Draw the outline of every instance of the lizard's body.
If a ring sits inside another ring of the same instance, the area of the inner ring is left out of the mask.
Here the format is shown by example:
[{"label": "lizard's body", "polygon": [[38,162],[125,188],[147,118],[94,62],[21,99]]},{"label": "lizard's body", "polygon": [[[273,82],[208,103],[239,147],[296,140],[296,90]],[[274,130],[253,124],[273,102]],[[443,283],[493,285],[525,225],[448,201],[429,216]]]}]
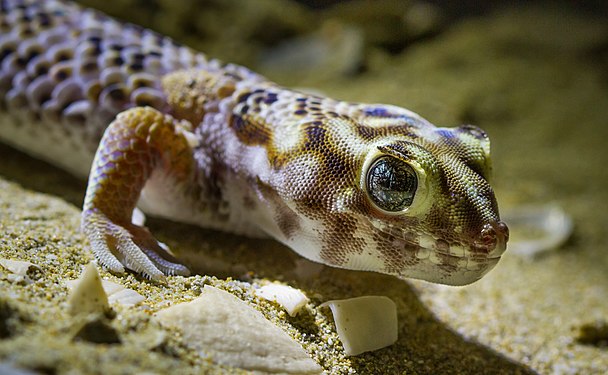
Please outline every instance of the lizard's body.
[{"label": "lizard's body", "polygon": [[414,113],[395,106],[344,102],[285,89],[242,67],[220,63],[150,31],[113,20],[97,12],[60,1],[0,1],[0,139],[83,177],[90,175],[83,213],[83,228],[100,263],[117,272],[129,268],[156,278],[165,273],[187,274],[187,269],[166,254],[146,230],[130,222],[136,203],[147,213],[241,234],[274,237],[307,258],[333,266],[380,272],[451,284],[466,284],[479,278],[495,265],[506,246],[507,228],[498,218],[496,200],[486,178],[490,170],[489,142],[485,134],[476,127],[437,128]]}]

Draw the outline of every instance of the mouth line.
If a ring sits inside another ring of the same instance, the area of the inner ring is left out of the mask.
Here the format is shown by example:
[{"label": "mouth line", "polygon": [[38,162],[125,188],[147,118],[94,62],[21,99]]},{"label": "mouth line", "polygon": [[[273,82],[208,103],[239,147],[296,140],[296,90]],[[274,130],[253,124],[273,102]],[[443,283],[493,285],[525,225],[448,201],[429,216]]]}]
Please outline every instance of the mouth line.
[{"label": "mouth line", "polygon": [[452,258],[457,259],[475,260],[480,262],[485,261],[490,261],[500,259],[502,255],[488,256],[483,254],[479,254],[472,252],[468,252],[468,254],[460,255],[443,251],[436,248],[424,247],[418,245],[412,244],[411,245],[415,246],[420,250],[426,250],[435,254]]},{"label": "mouth line", "polygon": [[[489,257],[485,255],[480,256],[476,254],[457,255],[438,251],[434,249],[423,248],[418,246],[416,257],[420,263],[417,267],[402,270],[400,276],[406,278],[416,278],[437,283],[451,285],[466,285],[475,282],[481,278],[491,270],[499,263],[501,256]],[[426,251],[428,254],[424,256],[419,256],[419,251]]]},{"label": "mouth line", "polygon": [[[405,251],[416,251],[416,257],[420,259],[424,259],[429,257],[431,253],[440,256],[448,257],[452,259],[465,260],[473,260],[477,262],[490,262],[501,258],[502,254],[489,255],[480,251],[474,251],[472,246],[463,246],[464,250],[464,254],[460,254],[444,250],[434,246],[423,246],[418,243],[404,238],[400,238],[393,235],[389,234],[393,239],[393,240],[401,243],[401,248]],[[422,251],[428,252],[428,254],[421,254]]]},{"label": "mouth line", "polygon": [[490,263],[499,260],[504,252],[494,252],[477,244],[473,241],[467,245],[457,244],[450,245],[448,241],[439,239],[427,234],[420,234],[413,232],[408,232],[389,227],[384,227],[379,229],[392,239],[394,245],[398,247],[403,251],[414,251],[416,258],[421,260],[429,258],[432,254],[435,256],[447,257],[450,259],[472,261],[479,263]]}]

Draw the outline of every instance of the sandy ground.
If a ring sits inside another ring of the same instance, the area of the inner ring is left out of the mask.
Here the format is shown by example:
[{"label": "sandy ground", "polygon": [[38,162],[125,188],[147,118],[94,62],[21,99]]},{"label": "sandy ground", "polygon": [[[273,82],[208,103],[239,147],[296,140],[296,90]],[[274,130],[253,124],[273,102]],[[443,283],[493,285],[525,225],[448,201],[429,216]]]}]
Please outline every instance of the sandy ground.
[{"label": "sandy ground", "polygon": [[[492,141],[496,191],[503,211],[526,204],[556,203],[572,217],[575,232],[564,245],[530,261],[508,253],[491,274],[471,286],[456,288],[400,280],[376,274],[345,271],[307,265],[289,250],[272,241],[253,240],[153,219],[149,227],[201,275],[188,278],[172,277],[162,284],[150,283],[134,275],[118,277],[102,271],[102,276],[140,292],[147,300],[133,308],[114,306],[117,315],[110,323],[121,339],[121,344],[98,344],[73,339],[79,323],[66,313],[66,280],[76,278],[91,257],[78,230],[79,212],[85,184],[50,166],[0,145],[0,257],[27,260],[41,267],[26,280],[16,281],[0,270],[0,361],[42,373],[97,373],[170,372],[214,373],[239,372],[207,363],[150,320],[150,314],[169,305],[194,298],[207,283],[225,289],[250,302],[300,343],[331,374],[462,373],[545,373],[602,374],[608,370],[608,244],[605,234],[608,229],[607,152],[608,84],[608,28],[602,20],[567,9],[546,7],[507,10],[483,17],[464,19],[448,26],[438,21],[422,31],[406,34],[388,50],[381,33],[360,43],[363,47],[340,51],[357,65],[316,62],[319,75],[305,70],[276,70],[252,51],[238,57],[283,84],[313,88],[342,99],[392,103],[412,109],[438,125],[477,124],[489,132]],[[386,294],[398,304],[399,341],[389,348],[357,357],[344,357],[328,311],[317,306],[328,299],[353,297],[368,294]],[[302,289],[311,299],[306,314],[294,320],[276,306],[252,297],[251,285],[266,280],[280,280]],[[311,30],[300,20],[310,16],[298,7],[303,16],[285,23],[285,39]],[[352,37],[333,14],[328,34],[321,34],[321,41]],[[243,30],[223,57],[229,57],[256,29],[255,22],[248,20]],[[374,29],[356,12],[340,11],[364,33]],[[267,40],[258,46],[259,50],[285,42]],[[301,277],[301,268],[310,270],[309,277]]]}]

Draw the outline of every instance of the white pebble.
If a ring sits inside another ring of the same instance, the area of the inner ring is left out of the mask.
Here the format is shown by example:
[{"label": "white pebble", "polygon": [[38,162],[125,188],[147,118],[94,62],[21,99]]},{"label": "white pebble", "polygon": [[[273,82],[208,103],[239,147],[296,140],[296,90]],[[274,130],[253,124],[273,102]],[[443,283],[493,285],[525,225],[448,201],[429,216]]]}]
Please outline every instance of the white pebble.
[{"label": "white pebble", "polygon": [[384,296],[365,296],[342,300],[334,300],[326,302],[321,306],[329,306],[332,312],[338,335],[348,356],[354,356],[369,351],[377,350],[393,344],[398,338],[397,312],[395,303],[389,298]]},{"label": "white pebble", "polygon": [[10,272],[16,275],[22,276],[26,276],[28,270],[32,267],[40,269],[38,266],[30,262],[24,261],[19,261],[1,258],[0,259],[0,265],[5,268]]},{"label": "white pebble", "polygon": [[[132,306],[137,304],[145,300],[145,297],[135,291],[131,289],[126,288],[120,284],[116,283],[106,280],[101,280],[102,286],[107,296],[109,303],[118,303],[127,306]],[[74,289],[80,280],[66,280],[66,286],[70,289]]]},{"label": "white pebble", "polygon": [[299,290],[286,285],[276,284],[270,284],[263,286],[255,291],[256,295],[267,300],[274,301],[284,308],[290,316],[294,316],[308,303],[309,299]]},{"label": "white pebble", "polygon": [[93,313],[103,313],[109,309],[108,299],[102,285],[101,278],[94,263],[89,263],[72,291],[68,301],[69,313],[74,316],[79,315],[85,315]]},{"label": "white pebble", "polygon": [[145,297],[135,291],[131,289],[127,289],[123,287],[122,289],[115,292],[111,294],[108,294],[108,299],[109,303],[118,303],[127,306],[132,306],[137,304],[145,300]]},{"label": "white pebble", "polygon": [[569,238],[572,233],[573,227],[572,219],[563,209],[555,204],[548,204],[540,206],[524,206],[518,207],[502,215],[503,219],[509,227],[510,231],[509,252],[516,254],[525,258],[532,258],[539,254],[559,247]]}]

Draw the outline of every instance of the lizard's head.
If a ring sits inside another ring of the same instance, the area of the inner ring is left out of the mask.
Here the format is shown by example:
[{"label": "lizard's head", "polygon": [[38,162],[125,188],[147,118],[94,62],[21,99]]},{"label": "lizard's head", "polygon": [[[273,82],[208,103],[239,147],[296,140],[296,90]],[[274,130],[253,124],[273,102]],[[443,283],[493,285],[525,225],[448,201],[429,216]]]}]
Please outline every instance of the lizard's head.
[{"label": "lizard's head", "polygon": [[325,118],[302,127],[300,149],[291,155],[281,174],[282,195],[292,212],[296,213],[300,220],[289,220],[291,233],[287,233],[285,242],[301,254],[311,259],[342,268],[373,271],[452,285],[463,285],[476,281],[496,265],[505,249],[509,230],[499,218],[497,203],[488,179],[491,169],[488,136],[477,127],[467,125],[455,128],[436,128],[411,112],[392,107],[398,114],[390,114],[384,110],[362,110],[362,115]]},{"label": "lizard's head", "polygon": [[505,250],[508,237],[508,227],[499,219],[498,208],[494,193],[488,181],[491,170],[491,162],[489,156],[489,141],[485,133],[476,127],[466,125],[456,128],[411,128],[403,135],[396,133],[373,142],[361,168],[360,187],[367,200],[365,204],[372,230],[377,253],[384,257],[384,272],[446,284],[463,285],[477,280],[494,267]]}]

